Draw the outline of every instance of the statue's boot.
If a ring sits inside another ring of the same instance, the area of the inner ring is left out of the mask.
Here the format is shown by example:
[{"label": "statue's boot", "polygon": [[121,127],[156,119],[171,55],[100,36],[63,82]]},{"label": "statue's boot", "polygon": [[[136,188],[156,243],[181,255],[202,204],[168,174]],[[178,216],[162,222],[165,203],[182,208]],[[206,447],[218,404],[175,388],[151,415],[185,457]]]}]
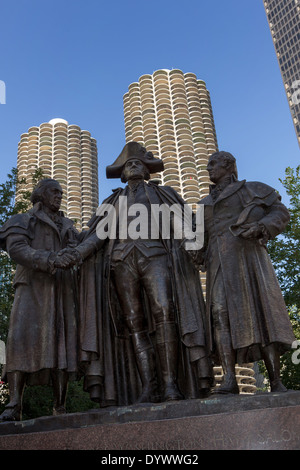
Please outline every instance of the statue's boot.
[{"label": "statue's boot", "polygon": [[6,406],[3,412],[0,416],[0,421],[20,421],[22,418],[22,402],[23,394],[25,383],[25,373],[20,371],[7,372],[7,378],[9,390],[10,402]]},{"label": "statue's boot", "polygon": [[200,398],[204,398],[208,397],[211,393],[212,386],[214,385],[214,377],[213,368],[212,364],[206,354],[205,356],[201,358],[196,361],[196,373],[198,378],[199,394]]},{"label": "statue's boot", "polygon": [[155,403],[159,401],[159,397],[157,389],[156,367],[155,358],[155,352],[150,338],[148,332],[144,331],[143,332],[133,333],[132,338],[138,369],[142,384],[142,393],[136,403],[145,403],[149,402]]},{"label": "statue's boot", "polygon": [[68,373],[63,370],[52,370],[51,372],[53,391],[54,398],[53,411],[53,415],[57,416],[66,413],[66,407],[65,407],[68,385]]},{"label": "statue's boot", "polygon": [[283,384],[280,377],[280,355],[277,349],[275,344],[270,344],[262,349],[263,358],[269,375],[271,392],[277,392],[281,393],[283,392],[287,392],[288,390]]},{"label": "statue's boot", "polygon": [[239,388],[237,383],[235,374],[227,373],[225,373],[221,382],[220,386],[215,389],[213,393],[222,394],[239,394]]},{"label": "statue's boot", "polygon": [[215,327],[215,337],[217,350],[223,371],[224,376],[219,387],[215,387],[214,393],[223,394],[239,394],[239,389],[236,378],[235,367],[236,354],[232,346],[231,334],[229,324],[227,319],[226,310],[220,309],[216,318]]},{"label": "statue's boot", "polygon": [[176,333],[176,327],[173,322],[159,323],[156,329],[156,339],[160,365],[161,374],[163,385],[163,392],[162,401],[167,401],[180,400],[184,398],[178,388],[177,381],[178,351],[178,341]]}]

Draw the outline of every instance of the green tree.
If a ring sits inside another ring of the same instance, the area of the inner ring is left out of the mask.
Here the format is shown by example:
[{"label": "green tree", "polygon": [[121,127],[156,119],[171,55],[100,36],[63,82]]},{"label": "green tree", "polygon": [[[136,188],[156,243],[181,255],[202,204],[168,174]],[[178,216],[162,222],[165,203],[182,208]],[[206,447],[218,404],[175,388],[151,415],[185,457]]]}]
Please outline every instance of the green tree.
[{"label": "green tree", "polygon": [[[279,281],[289,313],[295,336],[299,343],[294,345],[298,350],[300,347],[300,165],[295,169],[288,167],[286,170],[285,178],[280,180],[290,199],[289,209],[290,215],[290,221],[284,232],[280,236],[269,242],[268,247],[269,253]],[[293,349],[282,357],[282,380],[286,387],[296,390],[300,390],[300,365],[295,362],[295,349]]]},{"label": "green tree", "polygon": [[300,219],[300,165],[294,170],[289,167],[286,170],[286,177],[280,181],[283,185],[290,200],[289,213],[290,211],[290,221],[286,229],[283,234],[270,242],[268,247],[271,258],[277,274],[287,306],[296,306],[299,311],[300,307]]},{"label": "green tree", "polygon": [[[13,168],[10,174],[7,174],[8,178],[6,182],[0,185],[0,225],[3,225],[12,215],[26,211],[29,207],[30,203],[30,192],[26,191],[25,187],[26,183],[25,179],[20,180],[18,177],[17,169]],[[13,300],[14,291],[12,285],[15,269],[15,264],[10,258],[6,252],[2,251],[0,253],[0,273],[1,279],[0,302],[0,339],[5,341],[7,336],[9,316]],[[20,198],[16,203],[15,198],[15,193],[18,186],[20,189]],[[34,178],[38,178],[38,173],[35,173]]]}]

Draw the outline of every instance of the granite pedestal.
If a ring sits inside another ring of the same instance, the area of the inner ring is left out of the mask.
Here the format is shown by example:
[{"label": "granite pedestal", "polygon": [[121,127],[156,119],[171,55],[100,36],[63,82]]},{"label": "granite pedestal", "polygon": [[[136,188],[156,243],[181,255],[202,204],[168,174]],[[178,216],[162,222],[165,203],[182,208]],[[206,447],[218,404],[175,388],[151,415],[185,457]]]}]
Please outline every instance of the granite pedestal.
[{"label": "granite pedestal", "polygon": [[155,404],[140,404],[131,406],[96,409],[87,412],[45,417],[20,422],[0,423],[0,450],[89,450],[136,451],[140,450],[149,451],[224,450],[300,450],[300,392],[291,391],[283,394],[271,393],[234,396],[213,396],[207,399],[170,402]]}]

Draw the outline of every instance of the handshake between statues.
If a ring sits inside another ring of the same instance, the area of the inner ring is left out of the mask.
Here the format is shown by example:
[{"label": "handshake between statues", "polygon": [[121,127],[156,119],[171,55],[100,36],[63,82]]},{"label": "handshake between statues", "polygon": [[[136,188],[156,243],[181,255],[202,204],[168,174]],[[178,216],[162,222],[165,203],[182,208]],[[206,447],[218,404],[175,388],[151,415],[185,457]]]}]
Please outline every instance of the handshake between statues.
[{"label": "handshake between statues", "polygon": [[58,269],[69,269],[76,265],[78,265],[82,264],[82,258],[80,254],[75,248],[72,248],[68,247],[70,248],[65,248],[56,253],[52,255],[51,255],[54,267]]}]

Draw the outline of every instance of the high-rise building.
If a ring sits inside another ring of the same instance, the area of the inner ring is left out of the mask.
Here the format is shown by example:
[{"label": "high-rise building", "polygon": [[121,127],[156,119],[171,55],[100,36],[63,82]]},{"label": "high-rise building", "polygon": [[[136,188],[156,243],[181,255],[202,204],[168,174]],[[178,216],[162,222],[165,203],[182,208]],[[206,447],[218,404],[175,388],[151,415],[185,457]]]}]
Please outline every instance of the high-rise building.
[{"label": "high-rise building", "polygon": [[[64,193],[61,208],[66,216],[76,221],[76,226],[79,230],[86,227],[87,223],[98,207],[98,168],[97,145],[96,140],[92,138],[89,131],[82,130],[76,125],[70,125],[64,119],[54,119],[46,123],[32,127],[26,133],[22,134],[18,146],[18,157],[17,161],[18,177],[26,179],[26,188],[22,187],[22,189],[32,190],[32,176],[39,167],[42,171],[44,177],[49,177],[58,180],[62,187]],[[16,198],[20,197],[17,192]]]},{"label": "high-rise building", "polygon": [[208,193],[209,179],[206,169],[208,158],[218,148],[210,96],[204,81],[200,80],[192,73],[184,73],[179,69],[169,70],[164,69],[155,71],[152,75],[144,75],[140,77],[138,82],[130,84],[128,91],[123,97],[124,107],[125,129],[126,142],[137,141],[143,145],[156,156],[163,160],[165,169],[161,175],[152,175],[152,178],[159,179],[162,184],[171,186],[191,205],[195,204]]},{"label": "high-rise building", "polygon": [[298,140],[300,146],[300,0],[264,0],[264,5],[275,49],[287,97],[289,104],[293,122]]},{"label": "high-rise building", "polygon": [[[200,80],[192,73],[184,73],[179,69],[169,70],[164,69],[155,71],[152,75],[144,75],[140,77],[138,82],[130,85],[123,99],[124,103],[125,134],[126,142],[133,141],[139,142],[155,155],[163,160],[165,169],[161,174],[153,174],[151,179],[156,179],[162,184],[171,186],[194,208],[198,201],[208,194],[210,181],[206,168],[209,156],[218,150],[217,140],[211,103],[209,92],[204,81]],[[235,366],[240,393],[254,393],[256,390],[253,364]],[[217,387],[223,376],[223,372],[221,367],[214,368]],[[205,291],[205,274],[201,276],[204,293]]]}]

